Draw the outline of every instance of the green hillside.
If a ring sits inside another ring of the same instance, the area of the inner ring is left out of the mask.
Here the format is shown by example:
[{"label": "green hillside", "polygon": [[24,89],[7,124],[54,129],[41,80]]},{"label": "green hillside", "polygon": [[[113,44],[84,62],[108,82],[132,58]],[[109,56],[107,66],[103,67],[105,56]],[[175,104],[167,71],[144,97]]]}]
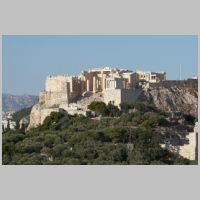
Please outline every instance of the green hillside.
[{"label": "green hillside", "polygon": [[[177,154],[172,153],[160,147],[161,135],[158,130],[159,127],[174,126],[173,122],[166,121],[167,114],[162,112],[151,106],[147,106],[143,104],[137,103],[133,105],[122,105],[123,108],[120,112],[117,107],[102,105],[104,104],[93,103],[90,108],[98,111],[98,118],[88,118],[77,115],[73,116],[61,113],[52,112],[50,116],[45,119],[44,124],[25,133],[22,130],[10,131],[3,134],[3,165],[19,165],[23,164],[34,165],[42,164],[59,165],[119,165],[142,165],[167,164],[171,165],[176,164],[195,164],[195,162],[185,159]],[[130,108],[135,110],[131,113],[127,112]]]}]

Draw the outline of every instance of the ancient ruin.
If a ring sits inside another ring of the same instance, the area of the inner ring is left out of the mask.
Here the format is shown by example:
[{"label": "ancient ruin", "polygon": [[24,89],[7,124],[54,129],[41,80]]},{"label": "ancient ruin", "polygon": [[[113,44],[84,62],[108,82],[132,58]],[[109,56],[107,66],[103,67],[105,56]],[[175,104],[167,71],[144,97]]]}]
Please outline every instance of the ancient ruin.
[{"label": "ancient ruin", "polygon": [[[40,93],[38,103],[33,106],[30,116],[30,122],[28,128],[36,127],[41,124],[42,124],[46,117],[49,116],[51,112],[65,112],[72,115],[77,114],[81,114],[85,116],[91,115],[88,105],[94,101],[104,101],[106,104],[111,103],[116,106],[118,106],[124,102],[133,102],[141,98],[142,94],[146,94],[145,101],[149,101],[148,98],[150,98],[158,108],[163,109],[169,113],[174,106],[174,112],[176,111],[175,107],[184,113],[179,106],[179,100],[185,102],[185,105],[189,105],[187,110],[185,106],[186,111],[196,117],[197,109],[197,94],[190,89],[190,85],[195,86],[197,85],[196,80],[180,81],[166,81],[166,73],[164,72],[159,73],[155,72],[149,72],[137,71],[135,72],[128,70],[107,67],[101,68],[94,68],[87,71],[82,71],[80,75],[76,76],[70,76],[66,75],[60,76],[47,76],[45,84],[45,90]],[[178,144],[178,153],[184,157],[192,160],[197,159],[197,122],[193,132],[188,133],[185,144]],[[175,89],[178,89],[179,94],[182,90],[172,86],[175,86],[180,87],[188,88],[188,92],[184,89],[181,98],[177,98]],[[162,144],[163,148],[167,148],[166,144]],[[170,147],[174,147],[170,141]],[[162,93],[162,95],[158,95],[157,93]],[[159,105],[161,101],[163,105]],[[190,105],[194,106],[191,109]],[[165,99],[171,99],[170,101]]]},{"label": "ancient ruin", "polygon": [[139,80],[145,80],[149,82],[160,82],[165,80],[166,76],[165,72],[158,73],[137,71],[135,72],[128,70],[124,69],[120,69],[108,67],[103,67],[101,68],[94,68],[87,71],[82,71],[79,76],[70,76],[66,75],[58,76],[47,76],[45,84],[45,90],[40,93],[39,97],[39,101],[33,108],[30,117],[30,121],[29,128],[34,127],[42,123],[45,118],[53,111],[57,112],[63,110],[64,110],[71,114],[80,114],[87,115],[87,105],[95,100],[103,101],[107,104],[110,102],[118,107],[122,102],[131,102],[137,99],[141,91],[135,87]]}]

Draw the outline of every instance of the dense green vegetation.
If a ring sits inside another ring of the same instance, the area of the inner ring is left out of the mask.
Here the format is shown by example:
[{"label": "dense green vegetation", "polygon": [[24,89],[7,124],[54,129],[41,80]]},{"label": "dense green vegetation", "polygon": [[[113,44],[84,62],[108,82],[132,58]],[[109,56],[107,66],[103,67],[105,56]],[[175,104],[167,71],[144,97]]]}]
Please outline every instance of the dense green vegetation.
[{"label": "dense green vegetation", "polygon": [[88,107],[88,109],[92,110],[93,111],[94,111],[97,116],[111,116],[109,117],[119,116],[121,113],[118,107],[113,105],[110,102],[107,106],[104,102],[102,102],[95,101],[91,103]]},{"label": "dense green vegetation", "polygon": [[[75,115],[75,116],[52,112],[50,116],[45,119],[44,124],[25,133],[22,130],[8,131],[3,134],[3,164],[71,164],[75,165],[100,164],[126,164],[144,164],[193,164],[189,161],[160,147],[160,135],[155,131],[155,127],[162,126],[166,124],[165,114],[157,110],[151,106],[146,106],[140,103],[136,103],[132,105],[120,105],[125,111],[121,111],[116,107],[112,105],[107,105],[100,103],[93,102],[89,107],[96,112],[97,115],[106,116],[100,119],[95,118],[93,119],[82,116]],[[133,113],[127,113],[126,106],[136,109]]]},{"label": "dense green vegetation", "polygon": [[19,123],[22,118],[29,116],[32,108],[32,105],[31,107],[25,108],[21,110],[14,113],[12,119],[12,120],[16,122],[16,125],[18,129],[19,127]]}]

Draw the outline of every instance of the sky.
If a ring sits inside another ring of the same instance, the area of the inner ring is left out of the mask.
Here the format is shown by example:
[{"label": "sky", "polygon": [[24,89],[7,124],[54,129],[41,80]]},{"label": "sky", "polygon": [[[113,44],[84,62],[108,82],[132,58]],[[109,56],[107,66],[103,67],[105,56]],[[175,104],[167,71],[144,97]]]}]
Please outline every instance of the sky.
[{"label": "sky", "polygon": [[179,79],[179,70],[181,64],[182,79],[186,79],[197,75],[198,63],[198,40],[197,36],[187,35],[176,36],[170,35],[166,36],[152,35],[104,35],[100,36],[96,35],[84,35],[86,36],[76,35],[72,36],[68,35],[57,35],[53,36],[37,35],[33,36],[29,35],[26,36],[22,35],[5,35],[2,37],[3,79],[3,93],[15,94],[18,95],[27,94],[38,95],[41,90],[44,90],[46,76],[51,75],[60,75],[64,74],[73,75],[78,75],[82,70],[86,70],[95,67],[109,66],[113,67],[129,69],[134,71],[138,70],[153,71],[166,71],[168,80],[174,80]]}]

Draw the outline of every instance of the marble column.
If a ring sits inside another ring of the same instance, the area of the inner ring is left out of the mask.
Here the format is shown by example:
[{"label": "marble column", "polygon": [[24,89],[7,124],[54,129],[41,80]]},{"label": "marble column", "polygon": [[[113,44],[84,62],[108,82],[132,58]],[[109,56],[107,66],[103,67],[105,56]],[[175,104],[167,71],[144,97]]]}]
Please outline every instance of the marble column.
[{"label": "marble column", "polygon": [[86,87],[87,91],[90,91],[89,83],[89,79],[87,79],[86,82]]},{"label": "marble column", "polygon": [[73,92],[73,79],[71,77],[70,82],[70,92]]},{"label": "marble column", "polygon": [[93,80],[93,91],[95,94],[96,90],[96,77],[94,75]]},{"label": "marble column", "polygon": [[106,88],[106,78],[104,73],[102,76],[102,90],[105,90]]}]

